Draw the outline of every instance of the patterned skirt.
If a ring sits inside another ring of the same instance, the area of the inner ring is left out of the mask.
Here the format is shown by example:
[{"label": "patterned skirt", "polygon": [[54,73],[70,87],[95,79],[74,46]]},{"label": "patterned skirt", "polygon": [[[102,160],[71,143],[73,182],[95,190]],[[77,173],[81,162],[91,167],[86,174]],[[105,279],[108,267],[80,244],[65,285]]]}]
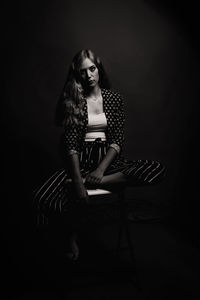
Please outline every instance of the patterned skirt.
[{"label": "patterned skirt", "polygon": [[[70,178],[65,168],[63,168],[53,173],[39,188],[34,191],[33,196],[34,209],[38,219],[37,223],[46,223],[49,216],[69,213],[74,204],[74,200],[73,193],[69,187],[68,182]],[[141,186],[158,183],[163,177],[165,173],[165,167],[160,162],[151,160],[127,160],[120,156],[115,159],[113,163],[109,166],[104,175],[110,175],[121,171],[127,178],[131,185]],[[85,142],[82,152],[80,154],[80,168],[83,179],[88,173],[97,168],[97,167],[107,152],[108,148],[108,143],[98,138],[93,142]]]}]

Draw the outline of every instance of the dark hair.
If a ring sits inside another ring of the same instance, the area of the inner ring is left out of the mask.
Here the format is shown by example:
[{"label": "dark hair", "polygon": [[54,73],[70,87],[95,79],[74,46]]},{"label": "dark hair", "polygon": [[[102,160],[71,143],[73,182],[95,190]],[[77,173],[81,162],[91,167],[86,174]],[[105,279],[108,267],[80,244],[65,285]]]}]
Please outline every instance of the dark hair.
[{"label": "dark hair", "polygon": [[76,54],[73,59],[69,69],[66,81],[56,107],[55,122],[57,126],[65,126],[73,124],[80,124],[83,116],[83,104],[84,104],[83,100],[85,96],[85,92],[84,88],[82,84],[79,70],[82,63],[85,58],[89,58],[96,66],[98,68],[99,76],[99,85],[101,88],[110,89],[110,83],[107,76],[102,63],[99,57],[94,54],[95,53],[88,49],[83,49]]}]

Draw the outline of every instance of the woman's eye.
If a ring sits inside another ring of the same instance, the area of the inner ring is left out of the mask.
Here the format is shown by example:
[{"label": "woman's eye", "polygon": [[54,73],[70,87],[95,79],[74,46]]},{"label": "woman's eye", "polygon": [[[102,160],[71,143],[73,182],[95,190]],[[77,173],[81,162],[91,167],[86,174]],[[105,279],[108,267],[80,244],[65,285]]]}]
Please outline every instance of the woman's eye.
[{"label": "woman's eye", "polygon": [[96,68],[95,66],[91,66],[90,69],[90,71],[94,72]]}]

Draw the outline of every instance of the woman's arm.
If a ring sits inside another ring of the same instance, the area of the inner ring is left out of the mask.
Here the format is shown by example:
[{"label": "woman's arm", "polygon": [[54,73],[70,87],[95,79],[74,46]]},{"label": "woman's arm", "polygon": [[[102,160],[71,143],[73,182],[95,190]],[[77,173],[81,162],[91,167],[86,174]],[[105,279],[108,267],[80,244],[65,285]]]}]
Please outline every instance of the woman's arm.
[{"label": "woman's arm", "polygon": [[114,99],[115,99],[115,110],[113,114],[113,118],[114,122],[111,139],[110,144],[110,146],[114,144],[115,145],[117,145],[119,150],[117,151],[121,152],[123,147],[124,141],[124,133],[125,119],[124,106],[124,102],[123,97],[119,94],[117,93]]},{"label": "woman's arm", "polygon": [[115,158],[118,153],[117,152],[115,149],[110,147],[106,155],[101,162],[97,168],[97,169],[87,175],[86,179],[86,183],[94,185],[100,183],[106,170]]},{"label": "woman's arm", "polygon": [[75,196],[76,196],[78,201],[86,201],[87,203],[88,197],[87,192],[85,187],[83,181],[80,170],[79,159],[78,155],[77,153],[73,153],[68,156],[68,166],[69,174],[72,180],[72,183],[74,188]]},{"label": "woman's arm", "polygon": [[63,159],[66,165],[66,168],[68,173],[72,180],[72,185],[74,192],[75,196],[77,199],[77,201],[86,201],[87,203],[88,197],[87,192],[84,185],[80,170],[79,159],[79,147],[78,134],[79,132],[77,127],[74,123],[70,126],[66,126],[63,138]]}]

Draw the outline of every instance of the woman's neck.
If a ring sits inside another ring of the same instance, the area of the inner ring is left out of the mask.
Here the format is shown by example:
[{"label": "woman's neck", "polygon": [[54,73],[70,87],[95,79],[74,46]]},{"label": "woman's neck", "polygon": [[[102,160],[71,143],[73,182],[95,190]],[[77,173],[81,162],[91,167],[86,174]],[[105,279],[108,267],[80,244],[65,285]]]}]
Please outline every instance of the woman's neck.
[{"label": "woman's neck", "polygon": [[97,84],[93,89],[89,90],[86,94],[87,98],[95,98],[93,99],[100,97],[101,95],[101,90],[99,86]]}]

